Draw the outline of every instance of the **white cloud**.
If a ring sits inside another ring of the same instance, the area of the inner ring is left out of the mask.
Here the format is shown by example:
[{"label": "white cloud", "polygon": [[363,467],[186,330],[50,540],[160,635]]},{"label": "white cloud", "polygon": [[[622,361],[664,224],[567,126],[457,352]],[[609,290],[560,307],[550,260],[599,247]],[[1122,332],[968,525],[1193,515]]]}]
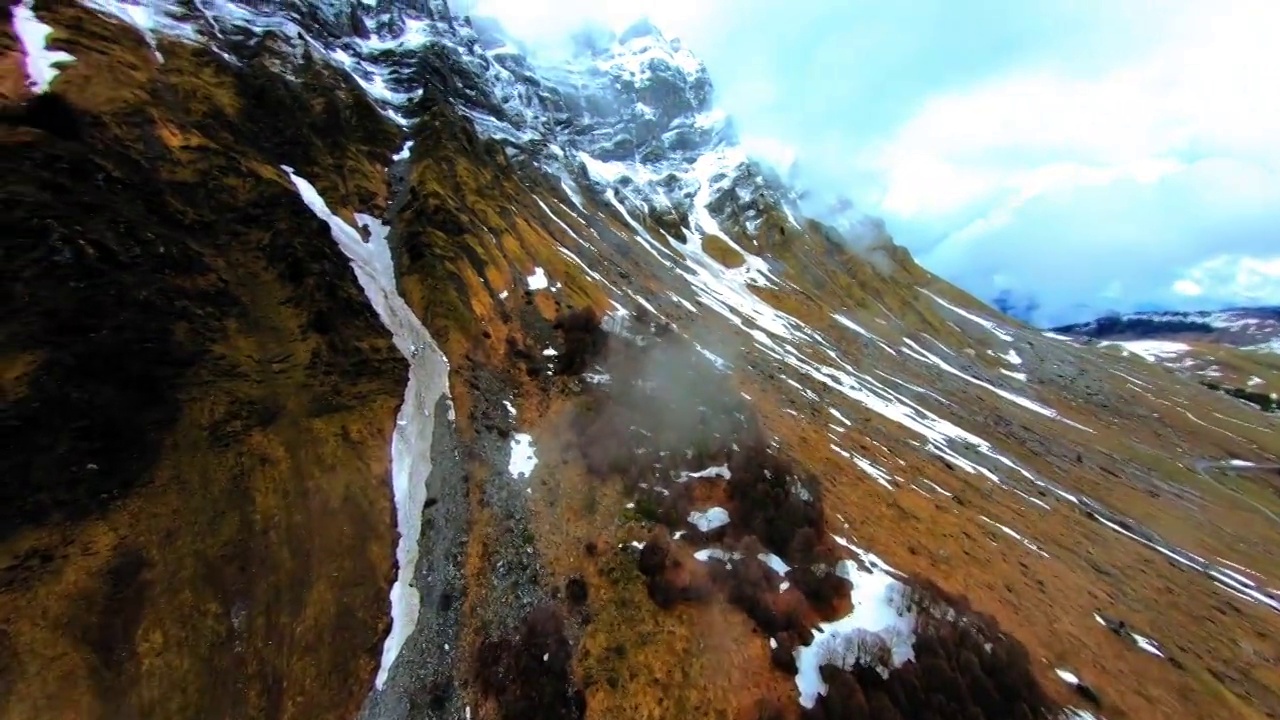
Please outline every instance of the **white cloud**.
[{"label": "white cloud", "polygon": [[1206,287],[1215,290],[1231,288],[1230,296],[1217,298],[1222,302],[1248,304],[1274,304],[1280,301],[1280,255],[1268,257],[1252,257],[1236,255],[1221,255],[1202,262],[1186,271],[1186,276],[1175,281],[1174,290],[1185,294],[1198,295],[1202,293],[1187,293],[1182,291],[1189,289],[1202,290]]},{"label": "white cloud", "polygon": [[[1071,77],[1065,71],[1015,70],[970,88],[935,94],[885,141],[865,149],[860,162],[877,169],[884,190],[878,210],[889,218],[890,227],[917,229],[921,237],[903,237],[930,267],[988,298],[999,283],[1035,293],[1049,315],[1071,320],[1111,302],[1124,310],[1155,302],[1187,303],[1189,298],[1225,303],[1280,302],[1280,288],[1256,254],[1277,245],[1280,231],[1280,93],[1280,67],[1280,52],[1271,29],[1280,25],[1280,3],[1239,2],[1226,4],[1180,3],[1165,27],[1166,39],[1140,58],[1092,77]],[[1175,287],[1168,276],[1185,272]]]},{"label": "white cloud", "polygon": [[1015,5],[1000,0],[920,0],[910,3],[744,0],[634,0],[626,2],[475,0],[477,12],[497,15],[524,39],[562,36],[589,18],[618,30],[644,14],[707,61],[725,109],[733,114],[753,153],[785,170],[794,166],[811,189],[848,193],[862,208],[884,215],[890,231],[930,268],[986,299],[1003,289],[1039,300],[1043,322],[1068,321],[1104,309],[1129,310],[1149,304],[1280,302],[1280,289],[1265,269],[1280,242],[1280,44],[1280,4],[1269,0],[1051,0]]},{"label": "white cloud", "polygon": [[666,34],[676,37],[685,31],[708,27],[722,7],[713,2],[701,3],[684,0],[629,0],[609,2],[594,0],[562,0],[539,2],[535,0],[471,0],[473,14],[492,16],[500,19],[505,29],[526,42],[559,41],[589,22],[601,24],[618,33],[641,18],[648,17]]},{"label": "white cloud", "polygon": [[1177,294],[1192,297],[1203,295],[1203,289],[1199,284],[1189,279],[1183,278],[1175,281],[1170,288]]}]

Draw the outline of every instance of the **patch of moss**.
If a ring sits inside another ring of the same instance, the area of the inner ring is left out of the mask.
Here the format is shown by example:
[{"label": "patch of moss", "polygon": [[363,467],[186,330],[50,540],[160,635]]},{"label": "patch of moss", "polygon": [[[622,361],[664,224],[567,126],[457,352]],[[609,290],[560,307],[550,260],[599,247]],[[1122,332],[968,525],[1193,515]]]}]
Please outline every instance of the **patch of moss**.
[{"label": "patch of moss", "polygon": [[705,253],[725,267],[732,269],[742,267],[745,263],[745,259],[740,252],[735,249],[719,236],[713,234],[705,236],[702,240],[702,247]]}]

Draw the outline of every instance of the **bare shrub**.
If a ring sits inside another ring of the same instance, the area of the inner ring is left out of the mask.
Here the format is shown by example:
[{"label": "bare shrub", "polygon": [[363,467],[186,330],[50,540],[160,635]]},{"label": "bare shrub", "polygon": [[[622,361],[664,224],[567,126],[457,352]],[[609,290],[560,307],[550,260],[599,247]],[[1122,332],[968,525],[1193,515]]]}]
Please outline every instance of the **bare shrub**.
[{"label": "bare shrub", "polygon": [[608,335],[602,327],[600,317],[592,307],[567,312],[558,317],[552,327],[562,335],[564,350],[556,357],[555,372],[559,375],[580,375],[587,370],[591,363],[603,354],[608,342]]},{"label": "bare shrub", "polygon": [[658,528],[648,539],[639,556],[638,569],[646,579],[646,585],[649,596],[660,608],[669,609],[682,602],[700,602],[710,597],[713,589],[707,569],[693,557],[684,558],[672,544],[664,529]]},{"label": "bare shrub", "polygon": [[823,639],[821,665],[831,665],[842,670],[852,670],[860,666],[873,668],[885,674],[893,667],[892,649],[880,634],[858,629],[849,632],[833,634]]},{"label": "bare shrub", "polygon": [[[831,718],[842,717],[946,719],[961,718],[976,720],[1025,720],[1047,716],[1057,709],[1033,676],[1030,656],[1022,644],[1001,631],[994,618],[972,610],[965,598],[947,593],[929,581],[911,579],[900,601],[916,613],[915,659],[887,673],[881,672],[889,645],[854,636],[832,644],[821,670],[830,690],[804,718]],[[861,715],[859,700],[865,702],[867,715]],[[862,662],[865,652],[874,657],[872,662]]]},{"label": "bare shrub", "polygon": [[778,701],[770,699],[761,699],[756,701],[754,708],[754,716],[755,720],[787,720],[788,716],[787,712],[782,705]]},{"label": "bare shrub", "polygon": [[495,700],[504,720],[568,720],[584,718],[586,708],[585,696],[572,676],[572,650],[565,634],[565,625],[559,610],[553,605],[543,605],[534,609],[524,620],[515,638],[487,638],[479,645],[476,665],[478,685],[483,693]]}]

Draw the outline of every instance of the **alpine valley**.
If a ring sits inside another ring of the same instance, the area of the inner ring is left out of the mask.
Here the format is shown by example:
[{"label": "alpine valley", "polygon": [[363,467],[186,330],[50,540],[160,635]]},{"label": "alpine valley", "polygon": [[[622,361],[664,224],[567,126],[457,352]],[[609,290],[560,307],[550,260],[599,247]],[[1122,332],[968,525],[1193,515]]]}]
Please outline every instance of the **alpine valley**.
[{"label": "alpine valley", "polygon": [[[746,153],[701,61],[646,21],[619,33],[584,28],[563,61],[533,57],[494,20],[465,16],[434,0],[8,0],[0,10],[0,529],[0,718],[562,719],[854,719],[1280,718],[1280,447],[1277,355],[1211,332],[1161,339],[1082,327],[1043,332],[997,312],[922,268],[874,219],[814,220],[788,182]],[[1168,342],[1195,348],[1200,366],[1169,356]],[[1271,397],[1268,407],[1223,387]]]}]

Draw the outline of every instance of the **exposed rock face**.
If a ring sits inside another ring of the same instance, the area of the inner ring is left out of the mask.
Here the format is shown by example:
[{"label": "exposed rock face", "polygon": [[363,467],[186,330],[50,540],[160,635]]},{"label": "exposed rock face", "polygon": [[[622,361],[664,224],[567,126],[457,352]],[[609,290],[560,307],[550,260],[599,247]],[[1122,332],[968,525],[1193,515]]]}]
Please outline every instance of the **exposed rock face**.
[{"label": "exposed rock face", "polygon": [[[5,74],[0,101],[0,225],[5,231],[0,364],[0,486],[0,717],[528,718],[703,717],[1040,717],[1081,701],[1051,670],[1071,664],[1117,716],[1233,717],[1280,712],[1280,686],[1267,671],[1280,652],[1272,496],[1264,473],[1230,473],[1232,488],[1195,469],[1236,458],[1266,467],[1280,452],[1276,420],[1148,362],[1017,325],[928,274],[871,219],[830,226],[806,218],[786,182],[746,156],[699,60],[647,22],[622,31],[583,30],[571,57],[554,65],[530,55],[493,20],[452,17],[442,0],[221,1],[85,2],[27,2],[0,13]],[[1094,611],[1126,618],[1124,643],[1096,622]],[[33,71],[49,82],[38,95],[24,81]]]},{"label": "exposed rock face", "polygon": [[[81,7],[65,4],[41,13],[77,57],[57,80],[58,110],[3,129],[5,305],[23,312],[4,321],[4,447],[0,495],[0,537],[5,554],[1,605],[7,641],[3,669],[7,716],[83,717],[320,716],[355,712],[365,690],[331,683],[332,677],[369,674],[378,662],[370,643],[387,627],[385,582],[392,572],[387,478],[390,433],[407,366],[354,282],[346,260],[322,232],[275,164],[286,160],[316,177],[328,193],[362,206],[377,201],[380,167],[398,139],[357,85],[325,65],[296,66],[296,82],[278,75],[261,56],[234,65],[202,45],[162,42],[165,64],[158,66],[142,37]],[[45,132],[54,119],[79,131],[73,135]],[[342,654],[321,651],[326,644],[347,648]]]}]

